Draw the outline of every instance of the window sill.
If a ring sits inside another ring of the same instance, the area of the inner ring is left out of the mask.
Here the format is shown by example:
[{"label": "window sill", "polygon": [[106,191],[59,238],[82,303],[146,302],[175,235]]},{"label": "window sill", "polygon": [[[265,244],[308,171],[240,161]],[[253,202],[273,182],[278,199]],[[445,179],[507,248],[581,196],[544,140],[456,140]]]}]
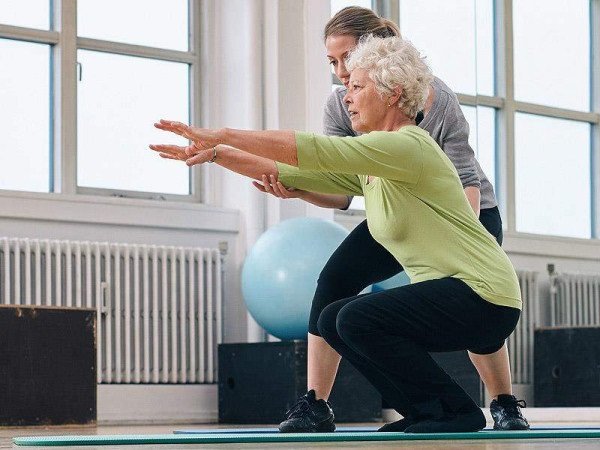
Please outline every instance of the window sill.
[{"label": "window sill", "polygon": [[35,220],[44,220],[57,222],[88,223],[150,227],[204,231],[218,231],[235,233],[239,232],[239,214],[237,210],[221,208],[197,203],[93,196],[87,195],[72,195],[48,193],[39,193],[0,191],[0,218]]}]

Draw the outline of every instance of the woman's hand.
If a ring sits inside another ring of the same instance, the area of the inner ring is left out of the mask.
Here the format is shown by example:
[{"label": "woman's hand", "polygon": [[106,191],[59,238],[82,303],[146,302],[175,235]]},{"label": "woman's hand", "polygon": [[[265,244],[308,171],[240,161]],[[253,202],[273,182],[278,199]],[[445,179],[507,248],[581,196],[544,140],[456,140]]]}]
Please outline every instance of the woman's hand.
[{"label": "woman's hand", "polygon": [[189,155],[194,155],[199,151],[211,149],[221,143],[218,130],[207,129],[190,126],[180,122],[161,119],[159,122],[154,124],[155,127],[162,130],[171,132],[188,139],[192,141],[193,145],[187,147],[185,152]]},{"label": "woman's hand", "polygon": [[266,193],[273,195],[276,197],[284,199],[297,198],[302,198],[306,191],[298,189],[292,188],[287,188],[279,181],[274,177],[276,176],[271,175],[270,178],[263,174],[262,177],[262,184],[256,181],[253,181],[253,185],[259,190]]},{"label": "woman's hand", "polygon": [[166,159],[185,161],[188,166],[205,163],[213,158],[213,152],[212,148],[205,150],[198,150],[194,145],[186,146],[181,146],[166,144],[162,144],[158,145],[150,145],[149,148],[159,153],[159,156]]}]

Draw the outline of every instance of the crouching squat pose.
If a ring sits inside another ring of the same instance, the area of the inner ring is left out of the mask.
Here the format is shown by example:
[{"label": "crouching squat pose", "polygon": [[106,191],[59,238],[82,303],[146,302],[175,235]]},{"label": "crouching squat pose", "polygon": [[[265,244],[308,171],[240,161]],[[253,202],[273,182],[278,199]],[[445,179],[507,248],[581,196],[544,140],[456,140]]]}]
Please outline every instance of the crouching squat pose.
[{"label": "crouching squat pose", "polygon": [[480,223],[465,197],[460,180],[453,165],[428,133],[415,126],[415,115],[423,108],[432,77],[429,69],[411,44],[398,38],[368,38],[361,42],[349,58],[350,82],[346,97],[354,130],[366,133],[358,137],[329,137],[291,131],[269,131],[215,130],[195,128],[176,122],[160,121],[158,128],[176,133],[194,141],[192,146],[152,145],[152,149],[171,159],[188,159],[188,164],[214,161],[237,172],[259,179],[263,173],[277,175],[284,185],[320,192],[364,196],[368,223],[372,236],[402,264],[413,284],[387,291],[342,299],[326,307],[318,319],[319,331],[331,347],[348,360],[379,390],[386,402],[403,415],[403,420],[382,427],[382,431],[429,432],[455,432],[480,430],[485,426],[485,418],[477,405],[433,360],[428,353],[469,349],[481,355],[497,351],[514,328],[520,315],[521,301],[516,274],[505,253]]},{"label": "crouching squat pose", "polygon": [[[312,303],[308,327],[307,360],[307,391],[286,414],[279,429],[288,432],[334,431],[334,411],[328,402],[341,356],[330,347],[320,334],[317,323],[323,309],[334,301],[357,295],[365,288],[399,273],[403,268],[393,255],[373,238],[365,220],[353,229],[328,260],[319,277]],[[469,128],[455,94],[439,79],[434,76],[423,112],[417,115],[417,124],[431,135],[455,166],[469,202],[487,231],[502,245],[502,223],[493,188],[477,161],[468,141]],[[362,36],[372,34],[381,37],[401,36],[397,25],[366,8],[351,6],[338,11],[326,25],[323,34],[327,57],[334,72],[343,85],[332,92],[325,105],[323,124],[323,134],[337,136],[355,136],[347,106],[343,100],[349,84],[349,73],[345,65],[345,58],[354,48]],[[530,428],[519,407],[525,403],[513,397],[508,352],[506,344],[496,352],[482,355],[469,352],[470,357],[482,379],[491,398],[490,411],[494,421],[494,430],[520,430]],[[322,207],[347,209],[352,198],[344,195],[326,194],[296,189],[286,189],[280,181],[264,177],[262,183],[254,182],[257,188],[281,198],[298,198]]]}]

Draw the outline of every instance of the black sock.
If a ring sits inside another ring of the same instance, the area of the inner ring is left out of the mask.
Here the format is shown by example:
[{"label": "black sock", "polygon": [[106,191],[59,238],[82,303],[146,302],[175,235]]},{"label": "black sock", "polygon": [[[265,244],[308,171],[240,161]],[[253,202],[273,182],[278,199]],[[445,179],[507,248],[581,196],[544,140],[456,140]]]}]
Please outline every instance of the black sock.
[{"label": "black sock", "polygon": [[485,417],[480,409],[469,412],[445,417],[437,419],[432,419],[421,421],[407,427],[404,432],[411,433],[441,433],[464,432],[471,432],[478,431],[486,427],[486,422]]}]

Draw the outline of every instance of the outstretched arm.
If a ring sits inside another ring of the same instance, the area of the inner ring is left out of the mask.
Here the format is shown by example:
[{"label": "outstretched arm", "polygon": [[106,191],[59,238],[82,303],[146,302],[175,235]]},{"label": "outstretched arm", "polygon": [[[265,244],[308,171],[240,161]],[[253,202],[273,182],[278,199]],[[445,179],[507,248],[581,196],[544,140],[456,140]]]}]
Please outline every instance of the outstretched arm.
[{"label": "outstretched arm", "polygon": [[[226,145],[219,145],[217,148],[217,158],[213,161],[217,164],[227,169],[257,180],[261,180],[264,173],[268,176],[278,177],[279,172],[274,161],[254,155]],[[185,147],[172,145],[150,145],[151,149],[159,152],[160,156],[164,158],[185,161],[188,166],[205,163],[211,160],[214,154],[212,149],[199,151],[192,146]],[[195,154],[191,156],[186,152],[196,151]]]},{"label": "outstretched arm", "polygon": [[[223,145],[216,146],[216,150],[211,149],[205,150],[199,150],[193,146],[179,146],[167,144],[168,145],[150,145],[151,149],[157,152],[164,158],[185,161],[188,166],[205,163],[212,160],[221,166],[230,170],[257,180],[261,180],[264,174],[268,174],[268,179],[274,183],[282,176],[285,184],[292,187],[331,194],[358,195],[362,194],[358,177],[350,175],[297,170],[298,168],[253,155],[232,147]],[[188,154],[194,152],[192,156]]]},{"label": "outstretched arm", "polygon": [[190,156],[199,151],[211,149],[218,145],[223,144],[238,148],[254,155],[294,166],[298,165],[297,149],[294,131],[256,131],[236,130],[225,128],[217,130],[192,127],[180,122],[161,120],[153,125],[157,128],[174,133],[191,140],[195,149],[191,148],[187,150]]}]

